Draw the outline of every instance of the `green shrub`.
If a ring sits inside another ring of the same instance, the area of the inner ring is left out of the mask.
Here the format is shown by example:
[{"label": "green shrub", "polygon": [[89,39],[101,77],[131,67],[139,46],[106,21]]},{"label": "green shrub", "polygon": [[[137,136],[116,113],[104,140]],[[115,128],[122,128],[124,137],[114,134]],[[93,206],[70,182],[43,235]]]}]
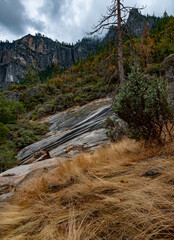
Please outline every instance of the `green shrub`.
[{"label": "green shrub", "polygon": [[50,84],[43,85],[44,87],[44,91],[45,89],[46,94],[51,95],[53,95],[57,93],[58,91],[58,90],[55,85],[50,83]]},{"label": "green shrub", "polygon": [[83,85],[92,84],[93,84],[98,81],[97,80],[92,74],[90,74],[86,76],[82,82],[83,82]]},{"label": "green shrub", "polygon": [[0,98],[0,121],[5,124],[10,123],[15,123],[19,115],[20,114],[24,112],[25,110],[23,104],[15,101],[7,100],[4,98]]},{"label": "green shrub", "polygon": [[9,135],[9,139],[14,142],[14,148],[18,148],[20,149],[25,147],[37,141],[41,140],[42,136],[46,134],[49,130],[49,126],[48,123],[40,123],[24,121],[21,121],[16,124],[11,124],[7,125],[10,131]]},{"label": "green shrub", "polygon": [[18,85],[12,84],[11,86],[10,84],[9,90],[12,91],[20,91],[26,89],[26,86],[24,85]]},{"label": "green shrub", "polygon": [[116,115],[127,123],[128,133],[129,136],[137,140],[143,139],[146,140],[152,140],[156,139],[160,140],[164,131],[164,127],[173,117],[171,107],[168,101],[167,83],[164,79],[155,77],[143,79],[142,73],[138,72],[134,65],[131,72],[128,77],[129,81],[125,82],[125,86],[121,89],[116,99],[116,102],[114,108]]},{"label": "green shrub", "polygon": [[53,100],[48,102],[47,102],[42,105],[41,106],[37,111],[35,116],[38,118],[40,118],[46,116],[50,114],[54,114],[56,112],[55,105],[55,101]]},{"label": "green shrub", "polygon": [[82,101],[82,97],[83,96],[79,95],[74,98],[74,102],[77,103]]},{"label": "green shrub", "polygon": [[16,163],[16,161],[15,157],[16,153],[11,146],[10,146],[6,144],[7,145],[0,145],[0,172],[2,172],[8,169],[9,168],[13,167]]},{"label": "green shrub", "polygon": [[36,135],[35,137],[33,132],[29,130],[24,130],[23,128],[23,131],[20,131],[20,136],[14,140],[15,146],[15,147],[20,149],[33,143],[38,140],[40,139],[36,138]]},{"label": "green shrub", "polygon": [[82,90],[83,93],[89,93],[93,91],[94,87],[94,85],[86,85],[88,86],[84,86]]},{"label": "green shrub", "polygon": [[65,93],[67,94],[62,94],[58,95],[55,99],[55,109],[58,111],[72,107],[74,104],[74,99],[75,97],[73,93]]},{"label": "green shrub", "polygon": [[10,131],[9,130],[4,124],[0,122],[0,145],[6,143],[7,138],[7,134],[8,135]]},{"label": "green shrub", "polygon": [[44,102],[44,96],[41,94],[37,94],[35,95],[34,95],[30,97],[26,97],[25,99],[21,99],[22,102],[24,103],[27,110],[30,110],[35,109],[33,108],[39,104]]},{"label": "green shrub", "polygon": [[152,75],[156,74],[158,77],[160,74],[160,64],[154,64],[150,66],[145,70],[145,73]]}]

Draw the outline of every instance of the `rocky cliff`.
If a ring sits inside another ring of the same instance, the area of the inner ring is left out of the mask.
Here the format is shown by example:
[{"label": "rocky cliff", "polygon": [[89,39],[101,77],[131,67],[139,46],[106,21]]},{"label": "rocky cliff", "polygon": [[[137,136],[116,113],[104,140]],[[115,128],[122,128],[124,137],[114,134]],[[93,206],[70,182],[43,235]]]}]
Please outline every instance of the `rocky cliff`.
[{"label": "rocky cliff", "polygon": [[150,31],[155,28],[158,22],[159,22],[159,18],[155,17],[156,16],[151,16],[147,15],[147,16],[142,15],[140,11],[139,11],[135,8],[130,11],[130,12],[126,27],[129,34],[131,34],[132,37],[140,37],[142,34],[145,28],[146,28]]},{"label": "rocky cliff", "polygon": [[98,40],[92,39],[84,39],[73,47],[64,45],[56,41],[54,41],[46,37],[40,36],[42,35],[33,36],[29,34],[18,40],[13,42],[14,43],[2,42],[0,44],[0,86],[5,87],[12,83],[17,83],[23,76],[23,74],[27,69],[33,62],[34,60],[37,62],[39,70],[42,70],[54,63],[59,63],[61,68],[67,69],[81,59],[87,58],[88,54],[94,50],[95,50],[98,44]]},{"label": "rocky cliff", "polygon": [[[150,31],[154,29],[158,23],[159,22],[159,18],[154,16],[148,16],[150,15],[145,16],[141,14],[141,13],[138,9],[134,8],[130,10],[129,16],[127,20],[127,23],[123,25],[123,31],[127,34],[129,34],[133,37],[140,37],[142,34],[145,28],[146,28]],[[103,41],[106,42],[107,40],[108,39],[113,40],[117,35],[117,28],[113,26],[113,27],[110,28],[107,35],[106,36]]]}]

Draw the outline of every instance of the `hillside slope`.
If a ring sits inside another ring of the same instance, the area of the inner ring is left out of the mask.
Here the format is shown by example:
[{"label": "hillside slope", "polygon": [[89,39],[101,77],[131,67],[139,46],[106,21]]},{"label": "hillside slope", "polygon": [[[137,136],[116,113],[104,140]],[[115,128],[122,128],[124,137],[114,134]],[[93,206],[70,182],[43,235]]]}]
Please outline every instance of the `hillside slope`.
[{"label": "hillside slope", "polygon": [[145,240],[149,239],[168,239],[172,240],[174,237],[174,154],[173,152],[174,142],[164,146],[144,148],[141,144],[131,140],[126,139],[121,142],[111,145],[107,148],[99,149],[93,154],[84,154],[76,159],[69,161],[46,173],[41,174],[17,189],[14,198],[6,205],[1,209],[0,236],[2,240],[20,240],[53,240],[58,239],[65,240],[101,240],[105,239],[113,240],[117,239],[121,240],[126,239],[132,240],[139,239]]},{"label": "hillside slope", "polygon": [[[78,107],[87,104],[93,100],[115,95],[116,90],[119,86],[119,80],[117,64],[117,47],[116,42],[113,43],[108,41],[105,47],[101,48],[95,55],[91,55],[84,61],[80,61],[74,66],[62,73],[56,71],[59,69],[50,69],[43,74],[46,80],[46,84],[38,84],[39,77],[36,72],[31,71],[30,67],[25,77],[23,85],[12,85],[9,91],[0,93],[0,104],[1,124],[4,131],[4,142],[0,146],[0,165],[2,165],[2,171],[4,171],[16,163],[14,156],[23,148],[27,146],[31,149],[29,145],[41,140],[48,128],[47,126],[41,126],[42,130],[42,135],[38,130],[40,127],[31,122],[47,116],[55,114],[73,107]],[[138,13],[139,22],[143,35],[139,38],[134,38],[133,41],[135,49],[133,51],[130,40],[126,39],[123,45],[125,74],[126,78],[130,72],[130,66],[136,61],[138,61],[142,72],[147,76],[151,77],[153,75],[162,76],[169,80],[170,96],[172,102],[174,92],[173,88],[174,70],[173,66],[174,52],[174,17],[165,16],[157,20],[159,21],[154,31],[150,32],[146,25],[147,21],[153,25],[155,17],[145,17]],[[40,50],[39,41],[31,42],[31,47]],[[52,150],[48,142],[48,148],[44,144],[44,150]],[[134,14],[131,21],[135,22]],[[54,139],[59,139],[59,136],[56,136]],[[40,135],[36,136],[35,131]],[[37,36],[39,39],[43,36]],[[13,101],[6,101],[6,99],[11,100]],[[9,154],[7,158],[6,152]]]}]

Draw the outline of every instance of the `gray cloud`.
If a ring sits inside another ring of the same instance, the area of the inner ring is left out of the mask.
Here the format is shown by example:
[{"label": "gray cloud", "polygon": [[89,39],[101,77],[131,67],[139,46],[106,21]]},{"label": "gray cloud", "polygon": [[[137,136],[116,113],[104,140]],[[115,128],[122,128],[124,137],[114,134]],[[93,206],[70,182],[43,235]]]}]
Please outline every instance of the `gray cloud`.
[{"label": "gray cloud", "polygon": [[[111,0],[42,0],[0,0],[0,39],[8,38],[11,40],[28,33],[35,34],[35,32],[40,32],[45,35],[53,39],[58,39],[59,41],[74,42],[84,37],[86,32],[90,31],[92,26],[97,23],[100,18],[102,13],[105,14],[107,5],[108,7],[111,3]],[[138,6],[147,5],[146,9],[141,12],[144,14],[151,14],[155,13],[156,16],[161,16],[166,9],[169,15],[174,14],[174,7],[173,0],[153,0],[124,0],[124,4],[131,6],[135,6],[136,3]]]},{"label": "gray cloud", "polygon": [[56,16],[60,14],[62,6],[64,6],[64,5],[66,1],[64,0],[44,0],[43,6],[39,8],[40,13],[46,15],[50,18],[54,18]]},{"label": "gray cloud", "polygon": [[97,22],[100,17],[102,12],[106,10],[106,6],[110,4],[111,0],[107,0],[103,1],[99,0],[85,0],[87,1],[79,0],[44,0],[43,6],[40,9],[40,13],[47,19],[49,26],[47,30],[53,37],[58,39],[59,41],[74,42],[80,39],[86,35],[85,32],[90,31],[93,24]]},{"label": "gray cloud", "polygon": [[[107,5],[108,7],[111,3],[111,0],[77,0],[44,0],[44,4],[40,10],[47,20],[50,26],[45,31],[54,38],[56,38],[61,41],[74,42],[81,38],[85,36],[85,32],[91,31],[91,27],[97,23],[98,23],[102,13],[105,14]],[[146,9],[141,12],[147,15],[147,13],[151,14],[155,13],[156,16],[161,16],[166,9],[170,14],[174,13],[174,7],[173,0],[165,0],[165,5],[163,1],[164,0],[124,0],[124,4],[132,7],[136,6],[140,6],[147,5]]]},{"label": "gray cloud", "polygon": [[10,32],[15,35],[19,35],[27,33],[26,32],[26,28],[28,27],[32,27],[38,30],[38,31],[42,31],[44,27],[44,23],[38,20],[36,21],[28,16],[25,11],[25,8],[20,1],[21,0],[0,0],[0,25],[1,27],[6,29]]}]

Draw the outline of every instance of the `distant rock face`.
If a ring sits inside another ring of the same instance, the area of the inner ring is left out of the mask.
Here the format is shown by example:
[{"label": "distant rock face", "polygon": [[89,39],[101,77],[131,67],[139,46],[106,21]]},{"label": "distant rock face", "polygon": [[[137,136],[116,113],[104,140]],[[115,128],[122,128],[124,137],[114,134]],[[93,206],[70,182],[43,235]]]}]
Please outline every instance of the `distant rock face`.
[{"label": "distant rock face", "polygon": [[127,23],[129,33],[134,37],[140,37],[142,34],[145,27],[150,31],[156,26],[158,22],[158,18],[154,16],[145,16],[140,13],[136,8],[135,8],[131,10],[129,16]]},{"label": "distant rock face", "polygon": [[95,50],[98,44],[98,40],[92,39],[84,39],[73,47],[71,46],[66,46],[47,38],[40,35],[38,36],[32,36],[30,34],[12,43],[4,42],[0,43],[0,87],[5,87],[12,83],[17,83],[23,76],[23,74],[32,63],[35,59],[37,63],[40,70],[42,70],[54,63],[59,63],[61,68],[65,69],[69,68],[81,59],[85,59],[91,52]]},{"label": "distant rock face", "polygon": [[[146,26],[149,31],[150,31],[155,28],[159,20],[159,18],[150,16],[145,16],[140,13],[138,9],[134,8],[130,11],[126,25],[123,25],[123,31],[130,34],[133,37],[140,37],[142,34]],[[117,28],[112,26],[108,32],[108,33],[104,39],[105,43],[107,40],[108,39],[113,40],[117,35]]]}]

